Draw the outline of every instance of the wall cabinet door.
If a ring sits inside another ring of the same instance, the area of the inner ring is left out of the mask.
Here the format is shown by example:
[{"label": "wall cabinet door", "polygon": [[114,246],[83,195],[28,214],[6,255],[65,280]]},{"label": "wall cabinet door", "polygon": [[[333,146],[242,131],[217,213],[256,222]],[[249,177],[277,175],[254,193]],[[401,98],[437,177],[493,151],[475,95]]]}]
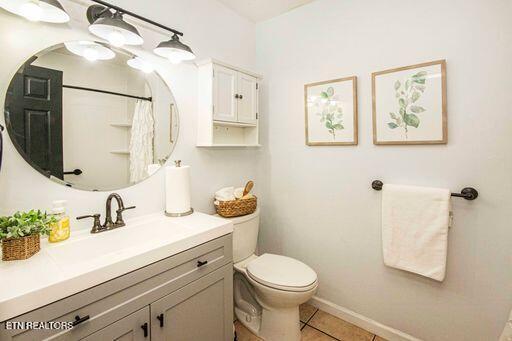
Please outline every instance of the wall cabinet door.
[{"label": "wall cabinet door", "polygon": [[85,341],[146,341],[150,340],[150,313],[149,306],[127,316],[116,322],[90,335],[82,340]]},{"label": "wall cabinet door", "polygon": [[257,116],[258,105],[257,86],[257,79],[249,75],[238,72],[238,92],[239,96],[238,105],[238,122],[250,124],[256,124]]},{"label": "wall cabinet door", "polygon": [[165,340],[196,341],[200,340],[217,341],[233,341],[232,308],[233,304],[232,293],[232,265],[229,264],[205,276],[151,304],[151,332],[152,340],[158,341]]},{"label": "wall cabinet door", "polygon": [[237,122],[237,98],[234,96],[237,95],[237,71],[227,68],[221,66],[215,65],[213,69],[214,70],[213,87],[213,116],[214,120],[233,122]]}]

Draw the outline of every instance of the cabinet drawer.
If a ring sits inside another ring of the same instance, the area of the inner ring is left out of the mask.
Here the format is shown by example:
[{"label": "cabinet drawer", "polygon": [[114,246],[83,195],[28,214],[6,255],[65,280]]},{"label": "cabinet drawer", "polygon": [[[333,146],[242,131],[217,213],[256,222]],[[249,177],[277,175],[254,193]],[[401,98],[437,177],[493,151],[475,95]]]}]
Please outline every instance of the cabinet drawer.
[{"label": "cabinet drawer", "polygon": [[4,322],[0,332],[0,340],[43,340],[47,339],[56,340],[78,340],[120,319],[199,278],[231,262],[232,258],[232,240],[231,235],[226,235],[173,256],[167,258],[99,285],[10,320],[14,322],[41,321],[74,321],[77,316],[85,321],[68,330],[6,330]]}]

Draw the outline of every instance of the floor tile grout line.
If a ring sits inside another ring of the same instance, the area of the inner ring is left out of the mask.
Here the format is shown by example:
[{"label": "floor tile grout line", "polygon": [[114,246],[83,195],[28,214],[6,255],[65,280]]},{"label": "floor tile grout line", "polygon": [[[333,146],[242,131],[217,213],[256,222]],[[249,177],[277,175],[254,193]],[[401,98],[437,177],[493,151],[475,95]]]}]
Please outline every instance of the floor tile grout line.
[{"label": "floor tile grout line", "polygon": [[342,341],[342,340],[335,337],[334,336],[311,325],[307,324],[307,326],[316,330],[336,340],[341,341]]},{"label": "floor tile grout line", "polygon": [[312,319],[319,309],[315,307],[316,309],[315,311],[305,322],[301,321],[304,325],[300,328],[301,332],[307,324],[308,326],[308,322]]},{"label": "floor tile grout line", "polygon": [[[340,339],[339,339],[320,329],[311,325],[309,323],[320,309],[318,308],[316,308],[316,310],[304,325],[301,329],[302,331],[306,325],[311,327],[333,338],[340,341],[344,341]],[[377,334],[371,333],[373,336],[371,341],[375,341]],[[367,330],[363,329],[363,330],[368,332]],[[346,320],[345,322],[347,322]]]},{"label": "floor tile grout line", "polygon": [[308,324],[313,318],[319,310],[317,307],[314,313],[313,313],[305,323],[306,324]]}]

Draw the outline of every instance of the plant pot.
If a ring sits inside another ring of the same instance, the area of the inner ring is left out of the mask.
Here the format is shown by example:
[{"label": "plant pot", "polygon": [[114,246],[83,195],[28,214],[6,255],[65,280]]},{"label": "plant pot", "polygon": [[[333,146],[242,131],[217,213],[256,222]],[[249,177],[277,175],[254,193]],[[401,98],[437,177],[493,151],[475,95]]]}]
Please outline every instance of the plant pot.
[{"label": "plant pot", "polygon": [[25,237],[14,239],[8,239],[2,240],[2,261],[23,260],[29,258],[35,254],[40,251],[40,234],[33,234]]}]

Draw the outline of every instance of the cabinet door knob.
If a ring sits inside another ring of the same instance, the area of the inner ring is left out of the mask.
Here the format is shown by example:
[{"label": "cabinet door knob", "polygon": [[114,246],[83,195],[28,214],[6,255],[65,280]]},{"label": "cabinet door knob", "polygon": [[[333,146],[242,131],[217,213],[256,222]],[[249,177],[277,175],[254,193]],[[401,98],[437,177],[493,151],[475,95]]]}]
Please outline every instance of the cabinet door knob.
[{"label": "cabinet door knob", "polygon": [[144,338],[147,338],[148,336],[148,323],[144,323],[141,327],[143,331],[144,335]]},{"label": "cabinet door knob", "polygon": [[236,99],[240,98],[240,95],[236,94],[235,93],[235,97]]},{"label": "cabinet door knob", "polygon": [[239,99],[243,99],[243,95],[239,95]]},{"label": "cabinet door knob", "polygon": [[207,260],[203,261],[198,260],[197,263],[197,267],[201,267],[207,264],[208,262]]},{"label": "cabinet door knob", "polygon": [[164,327],[164,315],[162,312],[161,314],[157,316],[157,318],[159,321],[160,327]]}]

